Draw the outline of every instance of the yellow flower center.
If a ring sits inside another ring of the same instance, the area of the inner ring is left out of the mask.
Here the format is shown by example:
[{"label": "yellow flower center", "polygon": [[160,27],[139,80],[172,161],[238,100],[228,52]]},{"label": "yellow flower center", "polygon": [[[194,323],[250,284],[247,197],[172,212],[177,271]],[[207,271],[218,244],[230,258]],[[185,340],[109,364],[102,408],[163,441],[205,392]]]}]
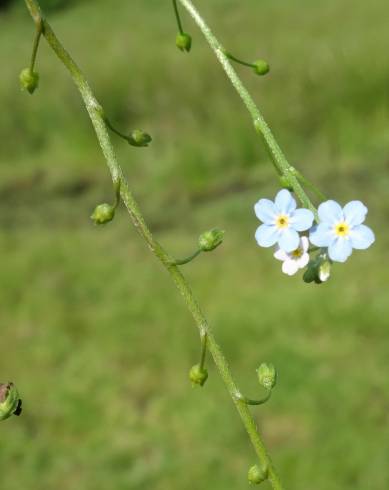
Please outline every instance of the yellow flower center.
[{"label": "yellow flower center", "polygon": [[347,223],[343,222],[339,223],[335,226],[335,234],[341,237],[347,236],[349,233],[349,226]]},{"label": "yellow flower center", "polygon": [[284,215],[279,215],[276,220],[276,226],[280,229],[282,229],[288,227],[289,223],[289,221],[288,216]]},{"label": "yellow flower center", "polygon": [[299,248],[295,250],[291,253],[292,256],[296,258],[300,258],[303,254],[303,253],[302,249]]}]

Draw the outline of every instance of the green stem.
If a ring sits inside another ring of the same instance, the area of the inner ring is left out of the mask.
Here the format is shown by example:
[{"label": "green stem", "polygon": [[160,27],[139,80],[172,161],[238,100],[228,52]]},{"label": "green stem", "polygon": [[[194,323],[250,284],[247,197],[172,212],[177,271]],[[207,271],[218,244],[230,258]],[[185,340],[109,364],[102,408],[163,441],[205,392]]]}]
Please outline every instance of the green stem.
[{"label": "green stem", "polygon": [[173,6],[178,27],[180,34],[184,34],[183,28],[179,13],[177,4],[177,0],[173,0]]},{"label": "green stem", "polygon": [[33,73],[34,71],[35,64],[38,50],[43,28],[43,23],[41,19],[40,19],[36,21],[36,31],[33,44],[33,48],[31,58],[30,65],[29,70],[30,68],[30,73]]},{"label": "green stem", "polygon": [[129,138],[128,136],[123,133],[122,133],[114,127],[106,116],[104,116],[104,119],[106,124],[109,129],[120,137],[124,139],[128,142]]},{"label": "green stem", "polygon": [[201,348],[200,365],[200,369],[203,370],[204,368],[206,357],[207,347],[208,337],[206,332],[205,332],[201,334]]},{"label": "green stem", "polygon": [[193,4],[191,0],[178,0],[192,17],[202,32],[223,68],[235,89],[243,101],[251,116],[256,130],[262,137],[277,172],[281,175],[285,176],[303,206],[313,211],[317,221],[317,213],[316,209],[305,192],[296,176],[290,171],[291,167],[260,111],[249,93],[235,71],[228,58],[226,51],[214,35],[209,27]]},{"label": "green stem", "polygon": [[257,400],[250,399],[245,397],[241,394],[236,395],[237,399],[242,402],[248,405],[261,405],[265,403],[270,399],[272,394],[272,390],[268,390],[267,394],[263,399]]},{"label": "green stem", "polygon": [[194,253],[188,257],[183,259],[175,259],[173,260],[173,264],[178,265],[184,265],[190,262],[198,256],[198,255],[203,251],[199,249]]},{"label": "green stem", "polygon": [[225,54],[229,59],[238,63],[245,66],[253,68],[255,66],[251,63],[249,63],[239,59],[240,58],[237,58],[230,53],[226,51]]},{"label": "green stem", "polygon": [[[172,263],[172,259],[153,237],[128,186],[127,182],[119,165],[111,142],[101,106],[97,101],[86,79],[76,64],[57,38],[46,20],[42,20],[44,36],[50,46],[70,73],[75,84],[79,90],[91,120],[111,174],[113,182],[121,181],[120,191],[121,197],[128,211],[132,221],[139,233],[143,237],[152,253],[159,259],[169,273],[176,285],[201,334],[206,334],[208,348],[214,360],[217,369],[234,403],[255,450],[261,462],[269,468],[269,479],[274,490],[282,490],[281,483],[257,429],[256,423],[247,405],[236,399],[236,395],[239,391],[234,381],[228,364],[221,349],[215,339],[212,332],[188,283],[178,267]],[[33,18],[36,22],[41,20],[41,14],[38,2],[34,0],[24,0]]]},{"label": "green stem", "polygon": [[296,169],[293,170],[295,170],[295,174],[297,178],[301,183],[307,187],[322,201],[326,201],[328,198],[310,181],[306,178]]}]

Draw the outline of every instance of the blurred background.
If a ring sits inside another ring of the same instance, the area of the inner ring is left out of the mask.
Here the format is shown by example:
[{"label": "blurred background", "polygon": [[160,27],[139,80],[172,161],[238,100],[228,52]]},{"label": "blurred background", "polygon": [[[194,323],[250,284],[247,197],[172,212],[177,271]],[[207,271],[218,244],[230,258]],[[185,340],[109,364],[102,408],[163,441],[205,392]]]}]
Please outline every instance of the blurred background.
[{"label": "blurred background", "polygon": [[[358,198],[369,206],[368,224],[376,231],[377,243],[367,252],[355,252],[346,264],[334,266],[331,279],[325,285],[306,285],[300,277],[285,277],[270,250],[258,248],[252,236],[258,224],[252,205],[261,197],[273,198],[279,187],[275,172],[242,104],[191,19],[182,13],[185,30],[193,35],[193,52],[184,55],[175,46],[176,25],[170,2],[159,0],[46,0],[42,3],[58,36],[79,63],[114,125],[124,131],[142,127],[155,139],[149,149],[136,149],[112,135],[122,167],[155,235],[172,254],[181,257],[193,252],[199,233],[216,226],[226,230],[226,241],[215,253],[203,255],[184,270],[228,358],[239,385],[249,397],[260,395],[255,370],[263,360],[276,364],[280,378],[272,400],[254,413],[287,490],[387,490],[389,486],[388,267],[389,110],[388,7],[387,0],[281,0],[196,0],[196,4],[227,48],[248,61],[263,57],[271,63],[271,73],[262,79],[243,67],[237,67],[290,160],[326,194],[342,203]],[[112,200],[112,185],[88,117],[70,77],[43,40],[37,59],[42,83],[34,96],[20,92],[18,74],[29,63],[34,27],[22,1],[1,2],[0,19],[0,136],[0,329],[0,379],[15,381],[24,400],[24,413],[1,424],[0,469],[2,490],[30,489],[93,490],[247,489],[246,472],[256,459],[242,426],[211,361],[209,380],[203,389],[191,389],[187,370],[199,360],[199,341],[196,328],[172,282],[134,230],[123,208],[109,226],[96,228],[88,218],[97,203]]]}]

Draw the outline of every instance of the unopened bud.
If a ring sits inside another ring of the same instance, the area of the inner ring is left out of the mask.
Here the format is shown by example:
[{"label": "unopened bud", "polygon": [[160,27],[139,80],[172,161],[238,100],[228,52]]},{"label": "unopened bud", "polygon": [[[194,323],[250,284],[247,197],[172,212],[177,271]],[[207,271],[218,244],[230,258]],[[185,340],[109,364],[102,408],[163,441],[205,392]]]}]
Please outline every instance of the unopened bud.
[{"label": "unopened bud", "polygon": [[190,370],[189,374],[189,378],[192,383],[193,387],[195,385],[203,386],[205,383],[208,377],[208,372],[206,368],[201,368],[200,364],[195,364]]},{"label": "unopened bud", "polygon": [[277,378],[277,373],[275,368],[273,364],[262,363],[257,370],[258,379],[260,384],[267,390],[272,390],[276,384]]},{"label": "unopened bud", "polygon": [[19,78],[22,90],[27,90],[32,95],[37,88],[39,83],[39,74],[36,72],[30,70],[30,68],[26,68],[21,71]]},{"label": "unopened bud", "polygon": [[128,142],[133,146],[140,147],[147,147],[150,142],[152,141],[152,137],[150,135],[143,131],[138,129],[134,129],[128,138]]},{"label": "unopened bud", "polygon": [[262,76],[266,74],[270,71],[270,67],[268,63],[264,60],[261,60],[261,59],[254,62],[253,65],[254,72],[258,75]]},{"label": "unopened bud", "polygon": [[250,484],[259,484],[267,480],[268,476],[268,471],[267,467],[261,467],[257,465],[254,465],[249,469],[248,474],[248,480]]},{"label": "unopened bud", "polygon": [[224,235],[224,231],[217,229],[212,229],[201,234],[199,238],[199,242],[198,242],[200,250],[204,252],[208,252],[213,250],[217,248],[223,241]]},{"label": "unopened bud", "polygon": [[105,203],[98,205],[91,216],[91,218],[94,222],[96,225],[100,225],[105,224],[109,222],[114,218],[115,214],[115,209],[112,205]]},{"label": "unopened bud", "polygon": [[9,383],[0,384],[0,421],[8,418],[13,415],[19,416],[21,412],[21,403],[22,403],[17,390],[13,383],[9,381]]},{"label": "unopened bud", "polygon": [[330,275],[331,269],[331,262],[328,260],[323,260],[320,265],[319,268],[319,278],[321,282],[323,282],[327,281]]},{"label": "unopened bud", "polygon": [[303,277],[304,282],[309,283],[314,282],[318,284],[327,281],[330,275],[331,269],[331,262],[328,257],[327,253],[320,253],[308,263],[307,269],[304,274]]},{"label": "unopened bud", "polygon": [[176,47],[182,51],[190,52],[192,44],[192,39],[190,35],[186,33],[178,33],[176,37]]}]

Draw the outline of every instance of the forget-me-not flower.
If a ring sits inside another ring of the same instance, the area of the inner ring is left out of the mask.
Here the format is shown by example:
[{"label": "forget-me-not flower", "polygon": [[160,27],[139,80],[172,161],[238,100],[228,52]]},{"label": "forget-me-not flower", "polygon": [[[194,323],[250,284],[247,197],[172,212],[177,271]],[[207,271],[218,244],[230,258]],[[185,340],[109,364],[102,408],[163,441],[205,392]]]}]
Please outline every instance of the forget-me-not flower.
[{"label": "forget-me-not flower", "polygon": [[299,247],[292,251],[288,253],[283,250],[278,248],[274,254],[275,258],[283,262],[282,267],[282,272],[290,276],[294,275],[299,269],[306,267],[309,261],[309,255],[308,251],[309,247],[309,241],[307,237],[303,236],[300,240]]},{"label": "forget-me-not flower", "polygon": [[367,249],[375,240],[374,234],[370,228],[362,224],[368,211],[361,201],[351,201],[342,209],[338,203],[332,200],[330,200],[321,204],[318,209],[320,223],[311,230],[309,238],[312,244],[321,247],[328,247],[328,254],[330,259],[337,262],[345,262],[351,254],[353,249]]},{"label": "forget-me-not flower", "polygon": [[299,232],[307,230],[312,226],[314,216],[311,210],[302,208],[296,210],[296,201],[288,190],[283,189],[277,194],[274,202],[267,199],[260,199],[255,205],[255,215],[264,223],[256,229],[255,237],[258,245],[264,247],[270,247],[277,243],[280,249],[288,253],[292,252],[298,248],[300,241]]}]

